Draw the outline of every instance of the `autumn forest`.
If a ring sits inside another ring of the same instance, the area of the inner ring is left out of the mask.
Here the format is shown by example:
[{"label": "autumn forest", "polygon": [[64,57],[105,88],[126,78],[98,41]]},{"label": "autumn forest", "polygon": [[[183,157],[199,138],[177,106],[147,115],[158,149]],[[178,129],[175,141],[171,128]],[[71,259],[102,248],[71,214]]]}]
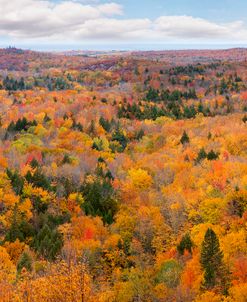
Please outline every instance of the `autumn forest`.
[{"label": "autumn forest", "polygon": [[0,301],[7,302],[247,302],[247,50],[240,48],[223,50],[151,51],[105,51],[38,52],[11,47],[0,50]]}]

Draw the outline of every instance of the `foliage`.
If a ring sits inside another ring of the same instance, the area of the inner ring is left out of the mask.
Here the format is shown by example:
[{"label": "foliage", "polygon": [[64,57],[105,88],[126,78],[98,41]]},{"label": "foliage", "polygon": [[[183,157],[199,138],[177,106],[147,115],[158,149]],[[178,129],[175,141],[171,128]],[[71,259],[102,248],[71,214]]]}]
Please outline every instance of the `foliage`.
[{"label": "foliage", "polygon": [[12,48],[0,49],[0,240],[0,301],[87,302],[122,302],[145,301],[150,302],[189,301],[246,302],[247,264],[246,222],[247,216],[247,133],[246,122],[247,100],[246,86],[247,52],[243,49],[200,51],[123,52],[111,54],[76,53],[64,54],[39,53]]}]

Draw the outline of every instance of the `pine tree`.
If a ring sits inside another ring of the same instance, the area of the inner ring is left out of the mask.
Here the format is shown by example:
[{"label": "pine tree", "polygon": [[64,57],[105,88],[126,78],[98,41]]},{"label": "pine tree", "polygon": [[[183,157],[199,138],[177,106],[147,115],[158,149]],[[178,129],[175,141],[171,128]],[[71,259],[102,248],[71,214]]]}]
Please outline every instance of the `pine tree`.
[{"label": "pine tree", "polygon": [[207,158],[207,154],[204,148],[200,149],[200,150],[197,157],[196,162],[198,163]]},{"label": "pine tree", "polygon": [[217,160],[219,156],[219,153],[215,153],[212,149],[207,155],[207,159],[210,160]]},{"label": "pine tree", "polygon": [[34,239],[33,244],[34,247],[37,252],[42,256],[49,260],[54,260],[61,249],[63,245],[62,235],[55,229],[53,231],[46,223]]},{"label": "pine tree", "polygon": [[181,240],[178,246],[177,247],[178,252],[182,255],[184,254],[185,250],[186,250],[190,253],[192,253],[193,243],[190,237],[189,233],[188,233],[184,235]]},{"label": "pine tree", "polygon": [[18,220],[18,216],[20,216],[19,209],[18,211],[18,206],[19,205],[15,204],[13,211],[12,219],[10,227],[7,233],[6,232],[5,241],[13,242],[17,240],[15,239],[19,239],[20,241],[24,241],[24,237],[22,232],[21,231],[19,227]]},{"label": "pine tree", "polygon": [[242,120],[245,124],[247,121],[247,115],[243,115],[245,116],[242,118]]},{"label": "pine tree", "polygon": [[202,245],[200,262],[204,271],[204,277],[203,286],[206,290],[220,287],[223,291],[227,291],[228,284],[227,279],[227,273],[223,261],[223,253],[220,249],[219,241],[216,234],[213,230],[209,228],[206,233]]},{"label": "pine tree", "polygon": [[184,131],[182,136],[180,140],[181,144],[185,145],[185,144],[189,143],[190,140],[186,132],[187,131]]},{"label": "pine tree", "polygon": [[24,251],[19,260],[17,264],[17,270],[19,274],[22,270],[24,267],[27,271],[31,272],[32,270],[32,257],[29,255],[30,254]]}]

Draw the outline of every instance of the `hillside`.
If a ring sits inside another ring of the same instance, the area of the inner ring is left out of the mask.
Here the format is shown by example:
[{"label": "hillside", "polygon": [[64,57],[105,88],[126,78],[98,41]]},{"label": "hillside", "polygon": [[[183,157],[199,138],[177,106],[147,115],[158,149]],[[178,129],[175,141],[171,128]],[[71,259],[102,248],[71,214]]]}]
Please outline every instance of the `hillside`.
[{"label": "hillside", "polygon": [[0,51],[0,301],[65,302],[193,302],[247,302],[247,60],[247,49],[138,52],[76,52],[48,53],[9,48]]}]

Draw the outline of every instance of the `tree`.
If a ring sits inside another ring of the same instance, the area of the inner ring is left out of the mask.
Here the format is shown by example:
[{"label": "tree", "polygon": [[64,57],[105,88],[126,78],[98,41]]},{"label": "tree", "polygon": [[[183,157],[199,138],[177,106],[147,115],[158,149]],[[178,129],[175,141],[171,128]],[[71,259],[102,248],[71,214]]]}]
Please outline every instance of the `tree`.
[{"label": "tree", "polygon": [[37,252],[44,257],[49,260],[54,260],[60,251],[63,245],[62,235],[55,229],[56,230],[51,230],[49,226],[46,223],[34,239],[33,245]]},{"label": "tree", "polygon": [[219,156],[219,153],[215,153],[212,149],[207,155],[207,159],[210,160],[217,160]]},{"label": "tree", "polygon": [[193,243],[190,237],[190,234],[188,233],[184,235],[181,240],[178,246],[177,247],[178,252],[182,255],[183,255],[185,251],[186,249],[189,253],[193,253],[192,252]]},{"label": "tree", "polygon": [[17,270],[19,274],[22,270],[24,267],[27,271],[31,272],[32,270],[32,258],[28,252],[24,251],[19,260],[17,264]]},{"label": "tree", "polygon": [[3,282],[13,282],[15,279],[16,270],[15,266],[12,262],[9,255],[4,247],[0,246],[0,284]]},{"label": "tree", "polygon": [[227,196],[228,202],[228,211],[230,215],[236,215],[240,217],[242,217],[244,213],[247,209],[247,191],[245,190],[235,190],[234,192],[230,193],[228,197]]},{"label": "tree", "polygon": [[89,176],[84,182],[81,188],[82,193],[85,201],[83,202],[82,207],[86,215],[98,216],[102,217],[103,222],[110,224],[114,221],[114,217],[117,212],[118,208],[118,202],[117,198],[116,193],[112,185],[110,180],[104,178],[99,176],[95,178]]},{"label": "tree", "polygon": [[13,189],[17,195],[20,195],[22,192],[24,184],[24,180],[22,176],[16,171],[12,171],[8,169],[7,168],[6,173],[11,182]]},{"label": "tree", "polygon": [[128,142],[128,140],[124,133],[120,128],[121,127],[117,127],[116,131],[112,134],[112,141],[117,141],[120,145],[119,152],[123,152],[127,146]]},{"label": "tree", "polygon": [[146,170],[140,168],[138,169],[131,168],[128,173],[129,174],[129,178],[134,187],[140,190],[144,190],[150,188],[153,182],[152,178]]},{"label": "tree", "polygon": [[242,118],[242,120],[245,124],[247,121],[247,115],[243,115],[245,116]]},{"label": "tree", "polygon": [[180,140],[181,144],[185,145],[186,144],[190,142],[190,140],[188,134],[187,135],[186,131],[184,131],[182,136]]},{"label": "tree", "polygon": [[173,259],[169,259],[162,264],[160,269],[157,274],[156,279],[155,281],[158,283],[164,283],[170,288],[174,288],[179,284],[181,272],[181,267],[179,263],[175,260]]},{"label": "tree", "polygon": [[207,158],[207,154],[204,148],[200,149],[200,150],[197,157],[196,162],[199,163],[203,160]]},{"label": "tree", "polygon": [[214,231],[210,227],[206,232],[202,245],[200,262],[204,271],[204,277],[203,286],[206,290],[211,289],[218,287],[222,287],[224,291],[227,291],[228,285],[226,273],[226,270],[223,263],[223,253],[220,249],[219,241]]},{"label": "tree", "polygon": [[99,120],[99,123],[107,133],[108,132],[111,130],[111,122],[108,121],[108,120],[101,116]]},{"label": "tree", "polygon": [[18,238],[21,242],[25,241],[26,236],[27,237],[31,237],[33,233],[33,229],[32,227],[25,218],[26,218],[20,210],[17,203],[14,207],[13,210],[11,220],[11,224],[5,236],[5,241],[11,242],[15,242]]}]

